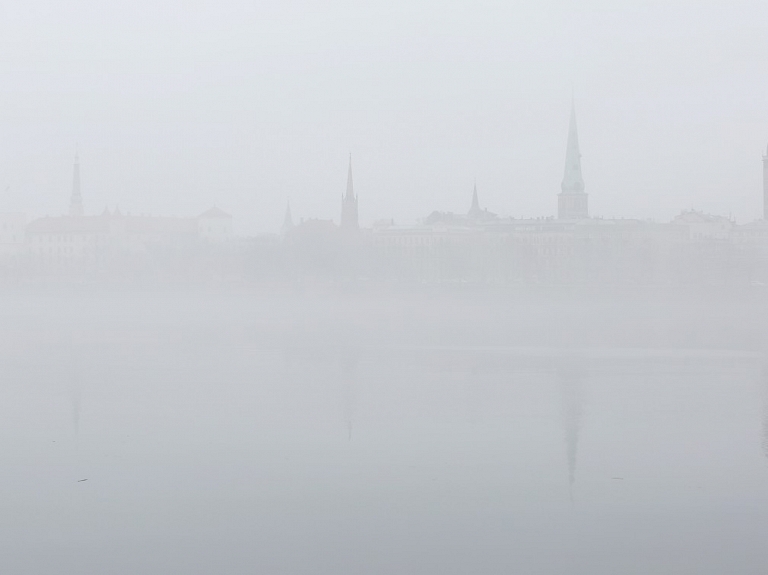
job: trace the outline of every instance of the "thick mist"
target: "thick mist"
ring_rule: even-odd
[[[288,197],[298,218],[335,218],[349,151],[353,152],[362,193],[361,220],[366,226],[383,217],[411,223],[434,210],[465,211],[475,178],[489,209],[504,216],[533,217],[551,214],[560,181],[570,94],[576,95],[582,130],[585,175],[598,215],[668,220],[690,207],[751,222],[760,212],[760,153],[765,147],[767,80],[758,72],[768,66],[764,40],[766,8],[762,2],[623,2],[620,7],[600,2],[394,2],[358,5],[342,2],[137,1],[125,6],[37,0],[5,3],[0,20],[3,89],[0,93],[0,185],[6,210],[37,216],[60,214],[65,208],[75,147],[86,165],[87,213],[100,213],[107,206],[135,213],[192,216],[215,204],[236,215],[237,232],[248,235],[278,230]]]
[[[146,292],[6,294],[1,309],[4,382],[2,387],[3,513],[0,522],[3,563],[8,572],[147,573],[181,572],[376,573],[556,572],[605,573],[761,571],[766,561],[766,383],[760,341],[749,338],[752,305],[733,301],[722,312],[745,326],[742,333],[730,333],[711,312],[711,299],[665,307],[651,301],[619,318],[621,304],[582,297],[510,297],[477,293],[274,293]]]
[[[0,572],[16,574],[502,574],[765,574],[768,556],[768,99],[765,5],[752,2],[474,3],[144,2],[118,6],[40,1],[0,5],[0,499]]]

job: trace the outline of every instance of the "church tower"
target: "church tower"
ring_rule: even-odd
[[[768,221],[768,147],[766,153],[763,157],[763,181],[764,203],[763,210],[764,208],[764,214],[763,218]]]
[[[76,153],[75,158],[73,176],[73,182],[72,191],[69,209],[69,216],[83,216],[84,214],[80,185],[80,167],[78,154]]]
[[[564,174],[561,186],[561,192],[558,196],[558,219],[564,219],[571,220],[588,218],[588,196],[584,191],[584,183],[581,170],[580,153],[576,121],[575,106],[572,101]]]
[[[358,197],[354,194],[353,185],[351,159],[350,153],[346,194],[342,196],[342,206],[340,228],[347,230],[359,230],[358,215]]]

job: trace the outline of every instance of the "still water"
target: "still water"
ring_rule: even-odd
[[[221,308],[194,314],[140,313],[104,300],[64,310],[58,300],[4,308],[0,402],[0,572],[18,574],[207,574],[212,573],[359,574],[573,573],[582,574],[762,574],[768,572],[768,389],[761,354],[742,351],[569,346],[439,345],[392,340],[376,343],[339,337],[328,325],[300,338],[286,337],[300,325],[276,333],[266,310],[224,314]]]

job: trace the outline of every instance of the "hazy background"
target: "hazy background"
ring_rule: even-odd
[[[768,140],[768,11],[765,2],[417,2],[396,0],[367,5],[355,2],[137,2],[129,3],[21,1],[0,3],[0,210],[23,210],[31,216],[64,213],[69,199],[72,156],[79,141],[86,213],[98,213],[107,205],[136,213],[194,215],[215,203],[235,215],[236,232],[277,231],[289,195],[296,217],[337,218],[349,151],[353,154],[362,225],[383,217],[410,221],[435,209],[468,210],[473,178],[477,178],[482,204],[503,215],[552,215],[562,173],[571,89],[576,94],[586,187],[594,215],[669,218],[681,209],[694,207],[747,221],[760,216],[761,155]]]

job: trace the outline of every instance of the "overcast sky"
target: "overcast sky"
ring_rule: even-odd
[[[768,2],[648,1],[419,2],[398,0],[370,4],[336,1],[215,2],[139,0],[129,3],[17,0],[0,2],[0,210],[22,210],[30,216],[63,214],[68,204],[73,156],[79,144],[86,213],[100,213],[106,205],[133,213],[195,215],[214,204],[234,214],[237,232],[250,233],[277,231],[289,196],[295,217],[338,218],[350,151],[363,224],[382,218],[411,222],[434,210],[467,211],[476,177],[482,205],[503,216],[553,216],[564,160],[571,91],[575,93],[586,186],[592,215],[669,219],[685,207],[752,220],[761,214],[762,156],[768,143]]]

